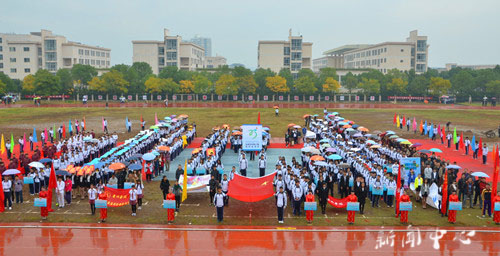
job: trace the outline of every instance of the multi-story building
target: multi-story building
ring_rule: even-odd
[[[292,36],[292,31],[290,29],[289,34],[288,41],[258,41],[258,68],[270,69],[275,72],[279,72],[282,68],[290,69],[292,75],[296,78],[300,70],[304,68],[311,68],[312,46],[312,42],[303,42],[303,36]]]
[[[322,69],[327,67],[337,69],[344,69],[344,54],[345,52],[353,50],[370,46],[365,44],[360,44],[358,45],[346,45],[329,50],[323,52],[324,57],[316,58],[318,59],[313,59],[313,71],[317,73]]]
[[[171,36],[168,29],[164,29],[164,41],[132,41],[133,47],[133,62],[146,62],[151,66],[154,74],[160,73],[163,68],[170,66],[174,66],[184,70],[195,70],[199,68],[204,68],[204,49],[196,44],[189,42],[182,42],[182,37],[178,35],[176,36]]]
[[[207,57],[211,57],[212,55],[212,45],[211,38],[201,37],[200,38],[198,35],[197,35],[189,41],[199,46],[204,48],[204,56]]]
[[[438,69],[439,72],[444,71],[449,71],[454,68],[458,68],[475,70],[488,69],[494,69],[499,64],[494,65],[490,64],[470,65],[460,65],[456,63],[449,63],[445,64],[445,69]]]
[[[209,69],[215,68],[219,68],[225,65],[227,65],[227,59],[224,57],[220,56],[217,56],[213,57],[206,57],[205,60],[205,67]]]
[[[344,53],[344,68],[352,69],[367,68],[376,69],[383,73],[387,73],[390,69],[397,69],[401,71],[406,71],[413,69],[418,74],[426,72],[428,67],[428,51],[427,36],[419,36],[417,30],[415,30],[410,32],[410,36],[406,39],[406,42],[386,42],[368,46],[348,51]]]
[[[34,74],[40,69],[46,69],[53,73],[62,68],[72,68],[74,64],[85,64],[90,65],[98,69],[105,69],[110,67],[110,54],[111,50],[103,47],[86,45],[76,42],[69,41],[63,36],[51,34],[53,32],[46,30],[41,30],[41,32],[32,32],[29,34],[8,34],[4,33],[0,34],[0,71],[6,74],[13,79],[22,79],[27,75]]]

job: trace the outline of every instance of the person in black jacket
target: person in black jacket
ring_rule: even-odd
[[[344,198],[347,197],[348,193],[348,177],[345,172],[346,171],[342,171],[342,176],[340,177],[339,184],[339,188],[340,198]]]
[[[211,175],[211,178],[208,185],[209,186],[210,202],[211,202],[210,205],[212,205],[214,200],[215,193],[217,192],[218,183],[215,179],[214,175]]]
[[[169,192],[169,189],[170,185],[168,180],[166,176],[163,176],[162,180],[160,184],[160,189],[162,190],[163,196],[163,200],[166,200],[166,196]]]
[[[182,165],[178,165],[178,167],[175,174],[176,180],[177,181],[178,181],[180,176],[183,175],[184,171],[181,166]]]
[[[362,181],[361,186],[357,187],[355,193],[358,198],[358,201],[360,205],[360,214],[363,214],[364,212],[364,208],[366,200],[367,194],[368,194],[368,190],[364,181],[363,183]]]
[[[326,206],[328,198],[328,192],[327,183],[323,182],[317,191],[317,194],[319,199],[319,203],[321,207],[322,213],[323,214],[325,214],[326,210]]]

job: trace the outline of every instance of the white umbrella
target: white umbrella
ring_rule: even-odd
[[[320,153],[321,152],[317,149],[315,148],[311,150],[310,153],[314,155],[317,154],[319,155]]]
[[[44,168],[45,166],[45,165],[39,162],[32,162],[28,164],[30,167],[39,168]]]
[[[316,133],[315,133],[311,131],[307,131],[305,137],[306,138],[316,138]]]
[[[470,175],[477,177],[480,177],[489,178],[489,175],[485,174],[487,173],[481,172],[474,172]]]
[[[316,161],[314,164],[314,165],[319,166],[328,166],[328,164],[326,162],[322,161]]]
[[[16,175],[20,173],[20,171],[16,169],[9,169],[5,171],[1,174],[5,176],[10,175]]]

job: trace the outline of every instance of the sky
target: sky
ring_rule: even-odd
[[[163,28],[168,28],[172,34],[181,36],[186,40],[198,35],[212,38],[212,53],[226,57],[228,64],[241,63],[252,69],[257,68],[257,48],[259,40],[287,40],[289,28],[294,35],[301,34],[304,41],[313,43],[313,58],[321,57],[324,51],[347,44],[372,44],[390,41],[405,41],[411,30],[417,29],[420,35],[428,35],[429,53],[429,67],[444,67],[445,63],[472,64],[500,64],[500,58],[500,8],[500,1],[496,0],[248,0],[161,0],[17,0],[13,1],[3,0],[0,12],[0,32],[21,34],[44,29],[52,30],[56,34],[66,36],[68,40],[111,48],[112,65],[132,62],[132,40],[163,40]]]

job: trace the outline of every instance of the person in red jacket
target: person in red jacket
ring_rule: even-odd
[[[100,211],[100,222],[106,222],[107,216],[107,208],[101,208]],[[107,195],[104,191],[98,195],[98,199],[101,200],[107,200]]]
[[[494,214],[493,219],[495,223],[495,224],[500,225],[500,211],[494,211]],[[495,197],[494,200],[495,203],[500,203],[500,190]],[[494,205],[493,208],[494,210]]]
[[[308,223],[312,223],[313,219],[313,217],[314,211],[310,210],[309,210],[307,211],[306,212],[306,218]],[[312,192],[313,191],[309,191],[309,192],[306,196],[306,202],[315,202],[315,198]]]
[[[456,222],[456,217],[457,211],[455,210],[449,210],[448,213],[448,221],[453,224]],[[457,196],[455,191],[453,191],[449,198],[448,205],[449,203],[450,202],[459,202],[458,196]]]
[[[175,216],[175,209],[168,209],[167,212],[167,220],[169,224],[174,222]],[[171,188],[169,192],[166,196],[166,200],[174,200],[175,202],[175,196],[173,192],[173,188]]]
[[[349,224],[353,224],[355,221],[355,211],[348,211],[348,213],[347,220]],[[348,197],[347,195],[347,202],[358,202],[358,199],[354,192],[355,191],[351,191],[351,193]]]
[[[48,211],[47,207],[40,207],[42,220],[46,220],[48,216]],[[39,194],[39,198],[43,198],[47,199],[49,194],[45,187],[42,186],[42,189]]]
[[[405,224],[408,223],[408,211],[400,211],[400,222]],[[400,202],[409,202],[411,201],[409,196],[408,195],[406,191],[405,191],[401,197],[400,200]]]

